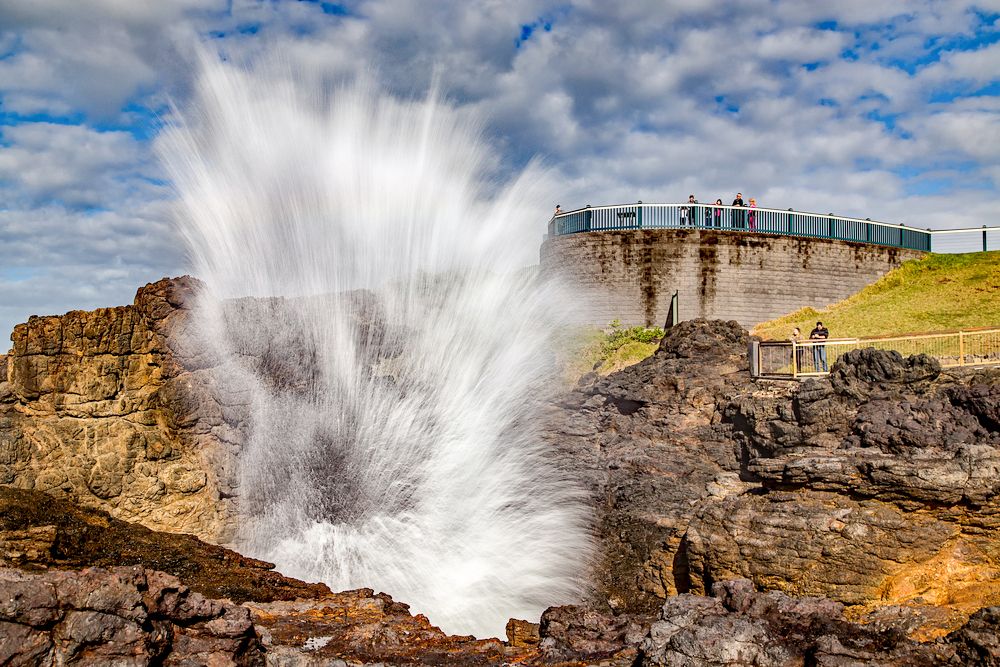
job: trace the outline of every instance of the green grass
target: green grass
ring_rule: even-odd
[[[859,337],[955,330],[1000,325],[1000,251],[961,254],[931,254],[922,259],[909,261],[854,295],[823,310],[806,308],[756,326],[752,333],[766,339],[787,339],[793,327],[798,326],[806,338],[818,319],[822,320],[833,337]]]
[[[626,367],[650,356],[655,352],[664,332],[658,327],[647,328],[643,327],[621,328],[617,321],[612,323],[607,331],[591,328],[581,328],[566,332],[559,346],[561,352],[559,362],[563,370],[563,379],[568,384],[574,384],[584,374],[594,371],[603,376]]]

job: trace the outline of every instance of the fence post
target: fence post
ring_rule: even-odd
[[[959,365],[964,367],[964,358],[965,354],[964,345],[964,333],[961,331],[959,331]]]
[[[982,238],[982,242],[983,252],[987,252],[987,236],[986,225],[983,225]]]
[[[642,228],[642,221],[643,213],[642,202],[640,199],[637,206],[637,228],[640,229]]]
[[[586,210],[584,214],[585,226],[585,231],[591,231],[592,217],[592,211],[590,211],[590,206],[588,203],[586,206]]]
[[[760,377],[759,345],[759,341],[757,340],[751,339],[749,343],[749,354],[748,354],[750,366],[751,377]]]
[[[797,343],[794,339],[791,341],[792,345],[792,377],[797,378],[799,370],[797,362],[798,358],[798,352]]]

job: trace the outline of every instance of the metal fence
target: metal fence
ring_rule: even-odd
[[[584,232],[645,229],[708,229],[843,240],[934,252],[965,252],[1000,248],[1000,227],[938,231],[924,230],[902,225],[823,214],[797,211],[701,204],[635,204],[589,207],[559,214],[551,219],[548,226],[549,237]]]
[[[952,332],[920,334],[895,337],[872,338],[832,339],[824,341],[755,341],[751,366],[755,376],[781,378],[813,377],[826,375],[837,359],[849,350],[871,348],[897,351],[904,356],[924,354],[937,358],[943,367],[1000,365],[1000,327]]]

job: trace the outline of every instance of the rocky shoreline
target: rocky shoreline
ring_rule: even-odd
[[[15,329],[13,349],[0,366],[0,664],[358,664],[697,665],[1000,664],[1000,369],[942,370],[932,359],[865,350],[844,355],[829,377],[800,383],[752,380],[747,371],[747,333],[734,322],[690,321],[668,330],[655,356],[602,379],[592,374],[546,409],[544,436],[562,467],[582,481],[592,496],[601,551],[589,599],[579,606],[550,608],[539,618],[510,622],[507,641],[448,636],[398,602],[368,589],[341,593],[281,576],[271,566],[222,547],[232,538],[240,489],[234,467],[243,442],[248,406],[199,346],[189,325],[197,281],[177,278],[140,288],[133,306],[33,320]]]

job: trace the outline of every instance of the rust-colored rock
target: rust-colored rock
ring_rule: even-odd
[[[508,644],[515,647],[530,647],[537,646],[540,641],[539,630],[539,624],[523,620],[515,619],[510,619],[507,624],[505,630]]]

